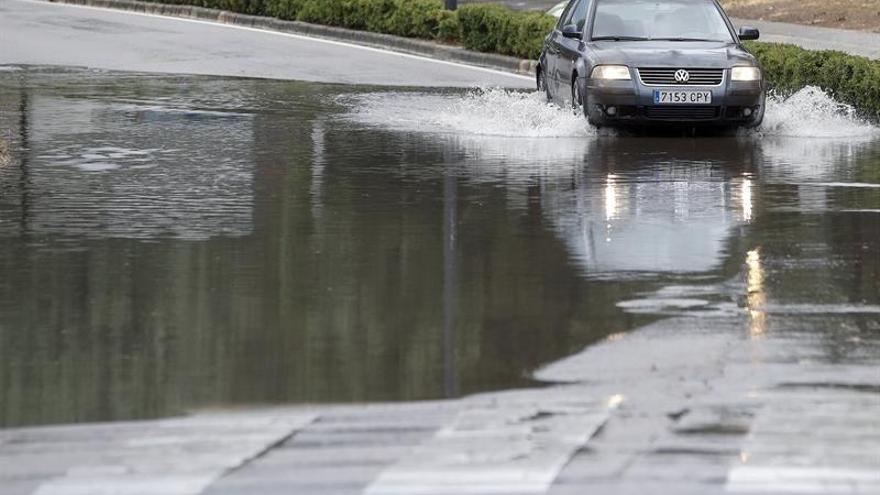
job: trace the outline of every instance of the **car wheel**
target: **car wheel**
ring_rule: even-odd
[[[589,108],[589,98],[581,92],[580,86],[575,79],[572,83],[572,107],[576,113],[585,117],[590,124],[598,128],[602,126],[601,122],[597,121],[590,115]]]
[[[576,79],[572,83],[571,95],[572,99],[572,107],[576,113],[588,116],[585,109],[584,102],[579,85]]]
[[[544,93],[545,98],[548,103],[552,101],[552,97],[546,79],[546,77],[543,70],[538,72],[537,79],[537,83],[538,91]]]
[[[576,114],[583,115],[592,126],[598,129],[602,127],[603,122],[590,114],[590,97],[584,94],[581,90],[580,84],[577,83],[577,78],[571,84],[571,106],[574,110]]]

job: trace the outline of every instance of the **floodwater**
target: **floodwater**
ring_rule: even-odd
[[[674,312],[722,311],[751,314],[750,333],[790,332],[793,338],[819,342],[814,360],[854,363],[880,357],[880,131],[815,89],[774,101],[761,131],[714,137],[642,137],[595,131],[570,113],[544,104],[539,96],[501,91],[413,91],[254,80],[8,68],[0,72],[0,136],[9,143],[10,159],[0,161],[0,426],[162,417],[208,406],[432,399],[506,388],[541,385],[530,377],[537,368]],[[726,287],[723,293],[700,294],[700,283]]]

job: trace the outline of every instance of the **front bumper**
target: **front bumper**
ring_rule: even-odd
[[[763,82],[735,82],[726,77],[719,86],[684,85],[680,86],[650,86],[643,84],[635,74],[633,79],[628,81],[613,81],[584,78],[582,83],[586,97],[586,109],[592,123],[603,125],[664,125],[751,126],[759,124],[763,117],[766,100]],[[653,94],[658,89],[691,90],[712,91],[712,105],[655,105]]]

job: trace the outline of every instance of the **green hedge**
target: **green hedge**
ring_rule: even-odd
[[[445,11],[441,0],[265,0],[265,13],[282,19],[299,21],[419,38],[450,40],[457,40],[459,31],[455,12]]]
[[[158,3],[185,5],[192,5],[200,7],[212,8],[237,12],[255,15],[265,15],[266,12],[265,8],[266,0],[145,0]]]
[[[764,67],[766,76],[772,88],[784,94],[793,92],[806,86],[817,86],[827,91],[838,101],[852,105],[861,112],[873,118],[880,118],[880,61],[833,51],[810,51],[796,46],[784,44],[749,42],[747,47],[760,61]]]
[[[535,59],[539,56],[544,39],[556,23],[554,18],[539,12],[517,12],[497,4],[469,4],[461,7],[457,12],[462,32],[462,41],[465,47],[474,50]]]

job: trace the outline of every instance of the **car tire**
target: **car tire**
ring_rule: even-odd
[[[579,85],[576,78],[572,81],[571,90],[571,101],[572,109],[577,113],[579,113],[585,116],[588,116]]]
[[[544,97],[548,103],[552,102],[552,96],[550,92],[549,87],[546,80],[546,76],[543,70],[539,70],[537,77],[537,90],[544,93]]]
[[[601,122],[596,121],[591,115],[589,109],[589,97],[583,94],[578,83],[576,77],[572,83],[572,87],[571,91],[572,97],[572,108],[578,113],[584,116],[590,124],[598,128],[601,127]]]

